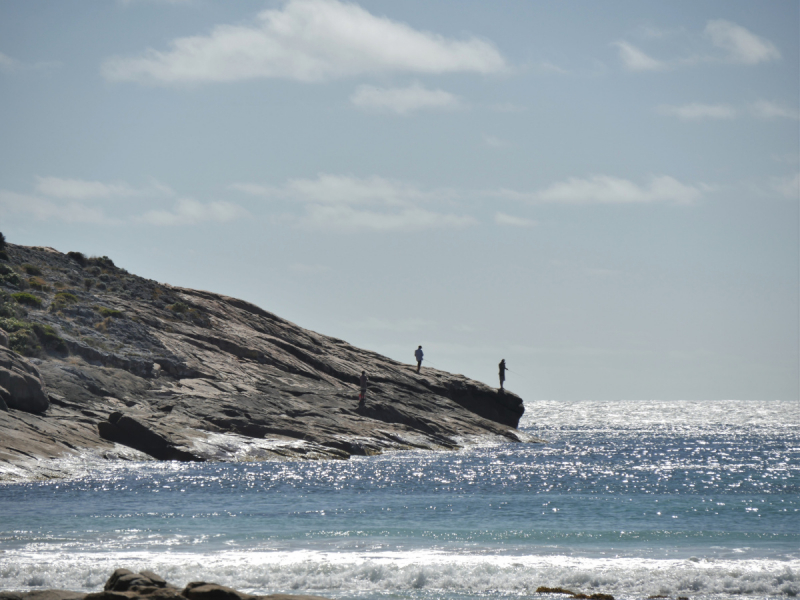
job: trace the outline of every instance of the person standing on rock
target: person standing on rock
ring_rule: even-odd
[[[421,345],[416,349],[414,354],[417,362],[417,373],[421,372],[420,371],[421,366],[423,358],[423,354],[422,347]]]
[[[499,364],[499,372],[500,390],[502,391],[504,390],[505,372],[507,369],[505,362],[503,358]]]
[[[367,393],[368,377],[363,369],[360,378],[360,388],[359,405],[364,407]]]

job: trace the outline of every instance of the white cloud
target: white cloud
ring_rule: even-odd
[[[534,226],[538,223],[533,220],[506,214],[501,212],[497,212],[494,217],[494,220],[496,224],[518,227],[529,227]]]
[[[642,186],[625,179],[604,175],[598,175],[586,179],[571,178],[566,181],[555,183],[542,191],[527,193],[504,189],[495,194],[507,198],[536,202],[570,204],[637,204],[659,202],[672,202],[682,204],[688,204],[702,198],[701,188],[684,184],[669,176],[653,176],[648,185]]]
[[[667,68],[666,64],[649,56],[639,49],[632,45],[624,41],[618,41],[613,44],[618,47],[621,60],[627,69],[633,71],[649,71],[662,70]]]
[[[780,194],[789,198],[796,199],[800,197],[800,173],[797,173],[793,176],[775,180],[772,187]]]
[[[168,51],[147,50],[143,56],[136,58],[113,57],[103,62],[102,73],[108,80],[163,84],[176,84],[235,81],[268,77],[288,78],[308,83],[358,75],[391,72],[436,73],[459,72],[496,73],[506,69],[505,60],[492,43],[473,37],[463,40],[453,40],[431,32],[418,31],[406,24],[373,15],[357,5],[333,0],[291,0],[282,8],[260,12],[255,25],[217,25],[210,34],[174,39]]]
[[[87,223],[104,225],[117,224],[118,220],[105,216],[102,210],[94,207],[88,207],[77,202],[72,202],[65,204],[55,202],[35,196],[21,194],[5,190],[0,190],[0,214],[8,215],[15,214],[29,215],[38,220],[46,220],[53,219],[68,223]]]
[[[37,177],[36,191],[48,197],[66,199],[81,200],[135,195],[139,193],[124,182],[111,184],[99,182],[74,179],[65,179],[54,177]]]
[[[705,29],[705,35],[709,37],[714,45],[726,51],[728,55],[728,60],[736,63],[752,65],[767,61],[780,59],[781,55],[777,48],[769,41],[759,37],[742,27],[734,23],[722,19],[709,21]]]
[[[160,226],[189,225],[207,221],[222,222],[230,221],[248,215],[247,211],[235,204],[228,202],[216,202],[204,203],[188,198],[180,198],[172,211],[162,210],[155,210],[149,211],[142,216],[141,220],[147,223]]]
[[[352,103],[361,108],[387,110],[403,115],[416,110],[425,109],[440,109],[449,110],[456,109],[462,106],[461,102],[457,96],[443,90],[429,90],[417,82],[406,88],[381,88],[370,85],[360,85],[350,97]]]
[[[250,194],[269,198],[290,200],[304,204],[304,212],[297,222],[306,228],[344,232],[369,230],[376,231],[407,231],[437,228],[462,228],[478,223],[473,217],[436,212],[418,205],[444,200],[449,201],[458,195],[452,190],[423,190],[411,184],[375,176],[364,178],[338,175],[320,174],[314,179],[293,179],[278,187],[244,183],[233,184],[230,188]]]
[[[765,100],[761,100],[754,103],[751,107],[754,115],[760,118],[768,119],[777,118],[785,118],[795,120],[800,120],[800,115],[797,110]]]
[[[229,188],[252,195],[271,197],[281,197],[309,203],[342,205],[365,204],[375,204],[399,206],[426,200],[449,198],[455,193],[451,190],[424,191],[413,185],[376,176],[360,178],[350,176],[325,174],[318,174],[317,179],[291,179],[280,187],[275,187],[249,183],[234,183]]]
[[[350,206],[338,205],[332,206],[310,205],[301,222],[303,226],[313,229],[329,230],[348,233],[366,230],[388,232],[446,228],[464,228],[478,223],[473,217],[438,213],[416,207],[411,207],[388,212],[381,212],[355,209]]]
[[[728,105],[722,104],[717,104],[713,105],[698,103],[692,103],[679,106],[661,105],[656,110],[661,114],[677,117],[682,120],[719,119],[732,119],[736,117],[737,113],[736,109]]]

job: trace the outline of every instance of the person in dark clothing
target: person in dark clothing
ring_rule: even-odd
[[[421,365],[423,359],[423,355],[422,346],[420,345],[416,351],[415,349],[415,357],[417,361],[417,373],[421,372],[420,371]]]
[[[507,369],[505,362],[503,358],[499,364],[499,372],[500,390],[503,391],[504,387],[505,376],[505,372]]]
[[[366,372],[362,370],[360,378],[360,389],[359,404],[364,405],[366,400],[368,379]]]

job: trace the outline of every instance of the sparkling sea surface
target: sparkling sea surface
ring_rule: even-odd
[[[104,461],[89,456],[64,463],[73,475],[57,481],[0,484],[0,590],[24,590],[51,588],[98,591],[114,568],[151,569],[178,586],[194,580],[212,581],[254,593],[311,593],[333,598],[400,599],[547,598],[534,592],[539,585],[613,594],[617,598],[645,598],[652,595],[698,598],[785,598],[800,595],[800,405],[791,401],[586,401],[527,403],[521,430],[548,440],[548,444],[476,444],[455,452],[403,452],[341,461],[234,463],[180,463]]]

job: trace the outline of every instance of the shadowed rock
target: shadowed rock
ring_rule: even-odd
[[[182,590],[166,582],[163,578],[147,570],[136,573],[124,568],[116,569],[105,585],[103,591],[88,594],[61,590],[46,590],[26,592],[0,591],[0,600],[213,600],[328,600],[318,596],[286,594],[254,595],[241,592],[215,583],[199,582],[190,583]]]
[[[27,360],[21,357],[6,347],[0,347],[0,399],[7,408],[16,409],[32,413],[43,413],[49,408],[49,401],[45,391],[44,383],[38,369]]]

